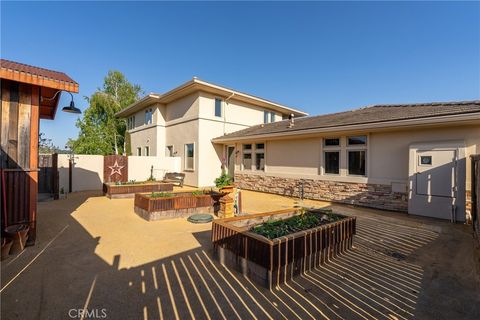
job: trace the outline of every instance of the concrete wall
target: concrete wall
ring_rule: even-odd
[[[74,165],[72,173],[72,192],[92,190],[101,190],[103,183],[104,157],[100,155],[74,155]],[[150,177],[151,166],[153,165],[153,171],[154,177],[158,180],[162,180],[166,172],[177,172],[181,169],[180,165],[181,159],[178,157],[144,157],[130,156],[128,159],[128,180],[145,181]],[[69,187],[69,161],[70,155],[60,154],[58,156],[59,184],[59,189],[64,189],[65,193],[68,193]]]
[[[103,182],[103,156],[97,155],[74,155],[74,166],[72,172],[72,192],[91,190],[101,190]],[[69,161],[70,155],[62,154],[58,154],[59,180],[59,186],[60,190],[63,188],[66,194],[69,191]]]

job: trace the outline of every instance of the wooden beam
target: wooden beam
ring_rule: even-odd
[[[2,68],[0,71],[0,78],[29,84],[36,85],[43,87],[51,88],[59,90],[68,91],[74,93],[78,93],[78,84],[50,79],[43,77],[23,72],[16,72],[12,70]]]
[[[38,159],[38,148],[39,124],[40,88],[37,86],[33,86],[31,90],[31,105],[30,128],[30,168],[35,169],[29,172],[30,181],[30,187],[29,211],[30,220],[29,241],[28,239],[29,244],[34,244],[36,237],[36,225],[37,205],[38,183]]]

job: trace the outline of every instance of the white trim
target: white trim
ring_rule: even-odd
[[[192,142],[188,143],[184,143],[184,170],[182,171],[190,172],[194,172],[196,168],[196,163],[195,165],[196,159],[196,147],[195,142]],[[187,157],[188,159],[187,152],[187,145],[193,145],[193,168],[187,168]]]

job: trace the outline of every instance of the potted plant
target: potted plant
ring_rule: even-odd
[[[65,191],[63,187],[59,189],[61,190],[60,191],[59,198],[61,199],[65,199],[66,197]]]
[[[231,176],[229,176],[226,172],[222,172],[222,173],[219,177],[214,180],[215,184],[219,191],[223,193],[229,193],[233,192],[233,188],[234,188],[233,184],[233,180]]]

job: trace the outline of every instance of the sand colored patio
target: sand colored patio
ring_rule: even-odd
[[[355,214],[358,218],[358,231],[352,251],[329,264],[273,291],[258,287],[235,272],[230,271],[213,261],[210,254],[210,224],[196,225],[182,219],[148,222],[138,217],[133,211],[133,199],[110,200],[98,194],[76,193],[63,200],[39,203],[38,241],[35,247],[31,247],[20,255],[2,262],[2,319],[68,319],[78,314],[78,309],[104,311],[109,319],[324,319],[415,319],[477,319],[480,313],[478,253],[475,249],[469,227],[425,218],[414,218],[403,214],[349,207],[314,201],[304,201],[305,206],[331,206],[334,210],[348,215]],[[252,213],[291,207],[300,202],[296,199],[245,191],[243,195],[245,211]]]

